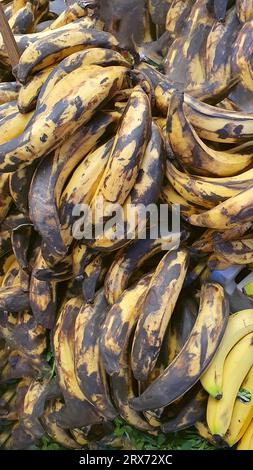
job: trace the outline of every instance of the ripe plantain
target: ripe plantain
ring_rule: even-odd
[[[149,286],[147,290],[141,310],[133,341],[131,359],[131,366],[136,379],[142,381],[147,380],[149,374],[155,366],[161,347],[162,341],[184,281],[188,265],[188,254],[186,250],[181,249],[172,251],[165,254],[158,265],[153,275]]]
[[[238,195],[234,196],[219,204],[215,207],[201,214],[191,215],[189,218],[189,222],[193,225],[212,228],[221,230],[231,228],[238,224],[242,224],[253,220],[252,207],[253,187],[252,185],[247,188],[239,193]]]
[[[14,82],[3,82],[1,83],[0,84],[0,105],[17,100],[18,96],[19,88],[20,87],[18,83]]]
[[[240,240],[233,240],[229,241],[223,240],[220,236],[216,236],[214,240],[214,249],[217,254],[221,254],[227,261],[233,264],[243,264],[241,265],[249,264],[253,262],[253,239],[246,236]]]
[[[116,303],[111,308],[106,316],[102,329],[100,340],[100,350],[102,359],[106,370],[109,375],[113,375],[119,373],[121,360],[124,353],[127,349],[130,336],[137,321],[140,313],[140,306],[142,303],[151,278],[150,274],[146,276],[129,288],[124,291]]]
[[[39,72],[33,77],[24,85],[20,89],[17,102],[19,111],[24,114],[34,109],[35,109],[39,93],[45,81],[54,69],[53,65]]]
[[[94,21],[89,18],[82,18],[76,26],[76,28],[70,27],[68,26],[64,32],[59,29],[51,32],[47,37],[47,46],[45,49],[45,34],[39,39],[27,47],[21,56],[18,64],[15,70],[15,75],[18,81],[23,84],[37,71],[41,70],[65,58],[73,53],[89,47],[115,48],[118,44],[118,43],[115,37],[109,33],[91,28],[94,26]]]
[[[251,65],[249,58],[252,54],[252,24],[253,26],[252,20],[243,24],[236,38],[235,42],[233,46],[233,52],[231,60],[232,66],[232,70],[234,74],[239,74],[240,76],[241,82],[244,88],[252,93],[253,87],[253,73]]]
[[[222,398],[223,388],[223,376],[224,364],[227,356],[236,344],[245,336],[253,331],[253,310],[247,309],[230,315],[228,322],[227,327],[219,347],[210,365],[201,377],[201,381],[202,385],[211,396],[217,399]]]
[[[171,184],[167,182],[168,183],[165,182],[162,187],[161,190],[161,200],[165,203],[170,207],[175,204],[176,204],[180,206],[180,214],[183,219],[188,220],[188,218],[192,215],[201,213],[204,211],[204,207],[203,209],[197,206],[196,206],[185,199],[179,194],[175,191]]]
[[[0,105],[0,120],[1,120],[14,112],[18,112],[17,101],[15,100]]]
[[[133,91],[129,99],[123,114],[120,125],[113,143],[113,146],[102,178],[93,199],[92,206],[94,210],[97,204],[98,198],[102,198],[105,212],[110,203],[123,204],[129,194],[135,183],[142,160],[150,137],[151,127],[151,111],[148,96],[138,85]]]
[[[103,280],[106,272],[107,268],[103,266],[103,259],[100,253],[95,258],[90,261],[84,269],[84,278],[82,282],[82,292],[84,299],[88,304],[93,302],[95,297],[95,293],[97,289]]]
[[[249,170],[236,176],[221,178],[215,178],[193,175],[179,170],[167,159],[166,166],[166,174],[167,178],[176,191],[187,200],[202,207],[211,208],[223,201],[238,194],[242,190],[247,188],[251,184],[253,173],[252,169]]]
[[[10,208],[12,203],[12,199],[10,194],[9,185],[9,176],[11,176],[8,173],[0,175],[0,191],[1,195],[0,204],[0,220],[5,218]]]
[[[105,289],[105,295],[109,304],[112,305],[118,300],[120,296],[127,287],[130,279],[134,272],[144,264],[146,260],[147,260],[162,250],[162,239],[147,239],[145,240],[139,240],[135,241],[125,249],[120,250],[117,254],[115,259],[111,265],[106,276],[104,285]]]
[[[36,168],[38,162],[36,160],[34,163],[14,172],[9,174],[9,187],[11,196],[14,203],[18,210],[22,213],[28,215],[29,210],[28,205],[28,201],[29,193],[31,182],[35,172]]]
[[[229,427],[237,395],[242,384],[245,378],[253,364],[253,356],[252,352],[253,344],[253,334],[249,333],[237,342],[225,359],[223,372],[222,397],[220,400],[215,400],[211,395],[209,398],[207,408],[207,421],[209,428],[213,435],[224,437]]]
[[[3,145],[9,141],[10,142],[17,137],[21,135],[29,124],[32,118],[33,113],[28,113],[24,115],[17,110],[10,114],[9,114],[1,120],[1,130],[0,145],[3,144]]]
[[[211,361],[223,336],[226,326],[228,318],[228,303],[223,289],[219,284],[211,283],[202,285],[200,302],[199,313],[196,321],[189,337],[181,351],[160,376],[137,398],[131,401],[131,406],[136,410],[143,410],[159,408],[170,404],[189,390],[199,379]]]
[[[40,157],[54,148],[65,138],[69,136],[72,132],[82,125],[88,122],[101,103],[109,100],[110,96],[117,90],[121,88],[126,71],[125,67],[109,67],[99,70],[93,66],[89,73],[83,74],[82,69],[73,72],[61,80],[54,88],[54,92],[49,94],[45,103],[35,114],[36,118],[28,128],[16,139],[10,143],[0,145],[0,172],[9,172],[28,165],[35,159]]]
[[[56,442],[62,446],[67,448],[74,449],[78,449],[79,447],[75,440],[70,437],[68,432],[57,424],[57,414],[64,406],[59,398],[48,401],[41,419],[42,424],[48,435]]]
[[[13,34],[23,34],[30,33],[34,32],[35,14],[35,7],[31,2],[27,2],[24,7],[20,9],[15,13],[12,15],[8,22]]]
[[[236,174],[248,167],[251,161],[252,157],[249,155],[236,154],[232,155],[227,152],[214,150],[206,145],[200,138],[190,123],[183,110],[183,103],[184,99],[182,94],[175,92],[171,98],[166,127],[167,131],[167,137],[170,145],[180,164],[193,173],[206,176],[231,176]]]
[[[236,0],[236,10],[238,18],[241,23],[244,23],[248,21],[252,20],[253,16],[253,4],[252,0]]]
[[[106,374],[100,356],[99,344],[101,327],[106,317],[108,306],[104,295],[103,288],[97,294],[92,305],[84,304],[77,315],[75,322],[74,345],[75,353],[75,367],[77,379],[80,387],[85,396],[95,407],[100,413],[108,419],[112,419],[117,416],[117,412],[111,402]]]

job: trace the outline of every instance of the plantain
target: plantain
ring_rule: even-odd
[[[30,123],[33,113],[28,113],[24,115],[17,110],[10,114],[9,114],[1,120],[1,132],[0,145],[3,144],[3,145],[9,141],[10,143],[14,139],[22,134],[29,123]]]
[[[75,352],[75,368],[78,382],[81,389],[85,396],[95,407],[100,413],[108,419],[112,419],[118,415],[111,402],[106,374],[100,357],[99,340],[102,324],[106,317],[108,306],[104,295],[103,288],[97,294],[92,305],[84,304],[77,316],[75,322],[75,332],[74,336]]]
[[[81,242],[76,242],[72,250],[72,256],[73,274],[75,278],[79,281],[79,280],[83,280],[85,275],[84,271],[85,267],[89,264],[92,259],[96,257],[96,252],[92,250]]]
[[[116,48],[114,47],[118,45],[118,43],[115,37],[109,33],[91,28],[94,26],[94,21],[89,18],[82,18],[79,22],[76,28],[68,27],[64,32],[59,29],[50,33],[47,37],[47,48],[44,47],[45,35],[27,47],[20,57],[19,63],[14,71],[16,77],[19,82],[23,84],[37,71],[44,69],[54,63],[63,59],[73,53],[88,47]]]
[[[113,143],[113,146],[102,178],[93,199],[92,204],[94,210],[98,203],[98,199],[103,199],[105,214],[107,207],[112,203],[123,204],[134,185],[145,151],[150,136],[151,126],[151,113],[149,99],[145,92],[138,86],[133,90],[123,114],[120,125]]]
[[[93,65],[104,66],[116,65],[128,67],[130,66],[129,62],[118,52],[112,49],[108,49],[100,47],[95,47],[74,53],[67,57],[58,64],[52,68],[51,72],[42,87],[39,93],[37,103],[37,109],[41,106],[49,93],[53,90],[55,85],[63,78],[71,72],[79,68],[88,67]],[[39,75],[37,73],[34,79]]]
[[[115,304],[110,308],[103,325],[100,340],[100,350],[102,359],[106,370],[109,375],[119,374],[120,370],[120,363],[124,353],[127,349],[130,336],[137,321],[140,313],[140,306],[142,303],[151,278],[149,274],[143,278],[132,286],[124,291]]]
[[[34,109],[35,109],[39,93],[43,85],[48,77],[54,69],[53,66],[45,69],[38,73],[28,81],[25,85],[21,86],[18,97],[17,103],[20,113],[24,114]]]
[[[222,240],[221,236],[216,236],[214,240],[214,249],[217,254],[221,254],[227,261],[233,264],[241,264],[243,265],[252,263],[253,259],[253,239],[246,237],[240,240],[234,240],[228,241]]]
[[[188,220],[188,218],[192,215],[201,213],[205,210],[201,208],[197,206],[196,206],[183,198],[181,195],[176,192],[172,186],[172,185],[167,182],[167,183],[163,184],[162,188],[161,189],[161,200],[165,203],[170,207],[175,204],[180,205],[180,214],[183,219]]]
[[[56,259],[65,255],[67,250],[60,229],[60,221],[58,211],[62,190],[71,173],[75,168],[86,156],[97,143],[107,130],[112,123],[117,122],[118,114],[107,112],[98,112],[90,122],[82,126],[57,149],[54,154],[47,156],[41,163],[36,173],[31,186],[29,202],[30,204],[30,215],[36,228],[47,245],[51,253],[55,254]],[[44,222],[50,218],[50,225]],[[45,186],[45,177],[48,182]]]
[[[202,286],[201,292],[199,312],[198,316],[190,335],[184,346],[174,360],[168,365],[163,374],[150,385],[139,397],[132,400],[130,405],[136,410],[143,410],[159,408],[170,404],[189,390],[198,380],[211,361],[223,336],[227,323],[229,310],[228,303],[223,289],[219,284],[211,283],[207,283]],[[191,357],[190,362],[187,358]]]
[[[208,8],[214,15],[215,19],[220,22],[224,22],[225,21],[227,9],[233,4],[233,1],[229,0],[208,0]]]
[[[171,99],[167,122],[167,131],[169,143],[178,160],[183,167],[196,174],[207,176],[232,176],[247,168],[251,161],[251,155],[246,155],[236,154],[232,155],[227,152],[214,150],[207,146],[199,137],[187,118],[183,110],[183,95],[175,92]]]
[[[0,83],[0,105],[11,102],[15,100],[17,100],[18,96],[19,88],[19,84],[15,82],[4,82]]]
[[[0,220],[5,218],[11,206],[12,202],[12,200],[9,189],[9,174],[8,173],[0,175],[0,190],[1,194],[0,205]]]
[[[134,187],[125,201],[123,207],[125,220],[128,208],[138,213],[138,207],[142,206],[146,207],[150,204],[155,203],[159,197],[160,189],[164,171],[164,152],[162,139],[158,127],[153,123],[152,123],[150,140],[147,145],[146,151],[140,167]],[[146,224],[145,215],[144,218],[139,217],[130,227],[127,227],[127,220],[125,223],[125,230],[124,237],[119,240],[115,234],[115,227],[104,228],[104,234],[101,236],[98,235],[95,240],[88,244],[91,248],[103,251],[113,251],[130,242],[129,240],[137,238],[137,234],[142,232]]]
[[[184,30],[188,15],[189,15],[193,4],[193,0],[173,0],[170,5],[167,13],[166,20],[166,30],[170,33],[170,37],[174,38],[181,34]]]
[[[252,53],[252,21],[247,21],[249,22],[244,23],[239,32],[236,38],[233,49],[233,54],[231,60],[232,66],[232,70],[234,74],[239,73],[240,77],[243,87],[247,90],[251,92],[253,89],[253,78],[252,80],[253,73],[250,62],[249,58]]]
[[[54,92],[49,95],[43,107],[35,114],[36,118],[23,134],[22,134],[10,144],[8,153],[7,151],[8,143],[0,145],[0,172],[6,172],[8,168],[14,171],[18,168],[25,166],[54,148],[64,137],[66,138],[75,129],[88,122],[99,105],[108,100],[111,94],[119,88],[121,88],[126,69],[118,66],[119,67],[108,67],[100,70],[92,68],[90,72],[83,75],[82,70],[75,71],[62,79],[54,88]],[[67,90],[69,89],[68,99],[60,99],[66,96]],[[73,81],[70,77],[74,74]],[[66,88],[62,85],[65,81]],[[89,93],[92,88],[92,95]],[[34,149],[36,146],[36,154]],[[61,116],[60,120],[57,119]]]
[[[34,6],[31,2],[27,2],[26,4],[15,13],[13,14],[9,20],[9,25],[14,35],[15,34],[21,34],[32,33],[34,29],[35,15],[35,10]]]
[[[67,5],[67,8],[62,11],[60,15],[50,24],[49,29],[52,30],[52,29],[56,29],[65,25],[71,23],[77,19],[80,18],[87,16],[88,13],[87,8],[85,2],[83,5],[79,2],[74,2],[73,4],[69,5]]]
[[[74,322],[83,303],[81,297],[77,297],[71,299],[64,304],[57,319],[53,336],[54,351],[58,377],[59,379],[59,385],[65,401],[65,406],[61,411],[61,415],[58,420],[58,424],[62,424],[65,427],[79,427],[79,424],[73,423],[80,423],[80,427],[101,422],[103,418],[97,412],[95,408],[87,400],[79,386],[75,371],[74,360]]]
[[[133,341],[131,359],[131,365],[135,379],[143,381],[147,379],[149,374],[155,366],[161,347],[162,341],[184,281],[188,264],[188,254],[186,250],[174,250],[165,254],[158,265],[153,275],[145,296],[141,310]]]
[[[48,401],[41,419],[42,424],[48,435],[56,442],[62,446],[66,448],[74,449],[78,449],[80,447],[73,438],[69,435],[68,431],[60,427],[57,423],[57,415],[64,406],[59,398]]]
[[[31,239],[32,233],[32,225],[24,225],[12,231],[11,237],[12,245],[12,249],[17,261],[19,266],[21,270],[27,271],[29,270],[28,265],[29,264],[28,260],[28,256],[29,244]]]
[[[252,169],[246,171],[236,176],[221,178],[208,177],[193,175],[179,170],[167,159],[166,166],[166,174],[167,178],[176,191],[185,199],[201,207],[211,208],[223,201],[238,194],[245,189],[251,184],[253,173]]]
[[[216,229],[225,229],[234,227],[235,225],[251,221],[252,219],[251,210],[252,212],[251,199],[253,193],[253,189],[252,185],[246,189],[242,191],[237,195],[226,200],[215,207],[201,214],[191,215],[189,218],[189,222],[194,225]]]
[[[134,272],[138,269],[149,259],[162,250],[162,239],[147,239],[145,240],[139,240],[135,241],[125,249],[120,250],[117,254],[115,259],[111,265],[106,276],[104,284],[106,297],[109,304],[112,305],[117,301],[124,290],[128,287],[129,281]]]
[[[175,416],[169,419],[166,417],[162,423],[161,428],[164,433],[177,432],[181,430],[186,429],[192,426],[197,422],[201,420],[205,417],[206,406],[208,397],[208,395],[198,383],[194,387],[187,392],[179,401],[177,405],[175,405]]]
[[[14,112],[18,112],[17,101],[15,100],[0,105],[0,120],[1,120]]]

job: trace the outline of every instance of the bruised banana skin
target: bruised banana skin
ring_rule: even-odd
[[[77,242],[74,246],[72,252],[72,253],[73,275],[75,279],[79,281],[84,279],[84,270],[89,263],[96,257],[96,252],[92,250],[81,242]]]
[[[109,33],[87,28],[87,19],[91,23],[90,26],[94,26],[94,22],[88,18],[86,18],[79,22],[78,28],[69,30],[65,32],[53,31],[47,39],[46,46],[44,37],[36,41],[28,46],[21,56],[15,71],[15,75],[18,81],[23,84],[27,82],[28,78],[37,71],[41,70],[54,63],[63,59],[73,53],[89,47],[113,48],[119,45],[115,37]]]
[[[15,313],[20,312],[24,310],[29,309],[29,300],[28,293],[24,291],[21,287],[17,286],[14,287],[0,288],[0,312],[7,311]]]
[[[227,152],[217,151],[210,148],[201,140],[187,118],[183,110],[183,95],[178,93],[174,93],[171,99],[166,128],[168,141],[180,164],[189,170],[196,174],[206,176],[217,176],[221,177],[232,176],[242,171],[248,167],[252,160],[252,156],[237,154],[231,155]]]
[[[142,204],[146,207],[150,204],[155,203],[159,197],[164,171],[164,151],[162,138],[159,130],[156,124],[152,122],[151,131],[151,136],[146,149],[134,186],[126,200],[123,207],[124,212],[129,205],[137,207]],[[102,238],[98,237],[93,241],[88,243],[91,248],[103,251],[113,251],[129,243],[129,239],[133,239],[137,238],[137,232],[141,233],[143,227],[136,224],[128,234],[127,239],[119,239],[115,238],[115,234],[112,228],[108,229],[105,228],[105,232]]]
[[[234,74],[239,73],[242,84],[245,89],[252,92],[253,88],[253,72],[250,60],[253,51],[252,44],[253,35],[252,32],[253,20],[252,20],[245,23],[240,30],[236,38],[235,42],[233,46],[233,52],[231,60],[232,64],[232,69]]]
[[[5,218],[11,206],[12,202],[12,200],[9,188],[9,176],[11,176],[8,173],[0,175],[0,191],[1,195],[0,204],[0,221]]]
[[[181,32],[185,25],[185,23],[192,7],[193,2],[190,0],[185,1],[183,0],[175,0],[171,2],[166,18],[166,23],[165,27],[172,37],[175,37]]]
[[[231,197],[235,196],[245,189],[251,184],[253,176],[253,170],[251,169],[236,176],[224,178],[216,178],[193,175],[180,171],[168,159],[166,162],[166,174],[167,178],[175,190],[184,198],[189,201],[202,207],[211,208]]]
[[[50,400],[47,404],[41,419],[43,426],[49,436],[55,441],[64,447],[72,449],[78,449],[79,447],[75,440],[70,437],[68,432],[62,428],[57,424],[57,414],[64,406],[59,398],[55,400]]]
[[[218,284],[212,283],[207,283],[202,286],[199,313],[189,338],[180,352],[164,371],[139,397],[132,400],[130,405],[136,410],[145,410],[159,408],[170,404],[185,393],[197,382],[212,359],[222,338],[227,323],[229,311],[229,306],[222,287]]]
[[[34,276],[38,279],[44,281],[54,281],[59,282],[70,279],[73,273],[72,268],[72,258],[71,254],[70,254],[63,258],[58,263],[51,267],[48,266],[44,258],[43,253],[43,245],[41,248],[41,255],[42,259],[38,267],[33,269]]]
[[[219,230],[231,228],[238,224],[253,221],[253,209],[252,205],[253,195],[253,186],[251,185],[237,195],[226,200],[215,207],[201,214],[191,215],[189,218],[189,222],[193,225],[201,226]]]
[[[111,139],[88,154],[84,160],[80,162],[78,166],[74,171],[61,197],[59,212],[62,228],[62,237],[66,246],[68,247],[72,241],[74,227],[73,222],[77,219],[73,214],[74,208],[79,204],[90,204],[98,185],[100,182],[107,164],[113,144],[113,137]]]
[[[253,310],[249,309],[245,309],[237,312],[229,316],[227,327],[219,347],[214,357],[212,362],[200,379],[203,386],[212,397],[217,399],[222,397],[224,363],[228,354],[241,339],[253,331]]]
[[[121,66],[130,67],[130,63],[118,52],[112,49],[100,48],[95,47],[74,53],[64,59],[57,65],[53,67],[50,74],[41,88],[38,96],[37,105],[37,110],[42,105],[49,93],[53,90],[55,85],[65,76],[74,70],[82,67],[86,67],[94,65],[103,66],[119,65]],[[36,74],[35,78],[39,74]]]
[[[251,0],[236,0],[236,10],[238,18],[241,23],[244,23],[253,19],[253,1]]]
[[[114,92],[121,88],[126,71],[124,67],[117,66],[99,70],[92,70],[83,76],[82,71],[77,72],[71,72],[74,76],[72,81],[70,74],[62,79],[55,87],[54,92],[50,94],[43,106],[36,115],[36,120],[25,130],[23,134],[9,144],[0,145],[0,172],[9,172],[28,165],[33,161],[51,150],[65,137],[69,136],[76,128],[88,122],[98,107],[103,102],[109,99]],[[69,91],[67,98],[61,99],[64,88],[63,81],[65,81],[66,86]]]
[[[35,161],[34,163],[12,173],[10,173],[9,181],[9,185],[10,193],[15,205],[20,212],[28,215],[29,211],[28,204],[28,199],[30,187],[36,168],[37,162]]]
[[[139,307],[142,303],[146,291],[150,282],[151,276],[147,275],[134,285],[124,291],[115,304],[110,309],[103,324],[100,340],[100,352],[106,370],[109,375],[119,374],[120,370],[120,363],[124,353],[127,349],[129,338],[137,321],[140,311]]]
[[[208,3],[208,8],[214,16],[216,20],[220,22],[224,22],[225,21],[227,9],[230,7],[232,2],[229,0],[209,0]]]
[[[242,383],[249,372],[253,364],[253,356],[252,352],[253,344],[253,334],[251,333],[243,337],[232,349],[225,360],[223,374],[222,397],[220,400],[216,400],[211,396],[209,396],[207,408],[207,420],[209,428],[213,435],[224,437],[229,427],[235,403],[236,398]]]
[[[139,430],[152,433],[155,432],[153,428],[145,420],[142,414],[135,411],[129,405],[130,400],[135,397],[135,385],[134,380],[129,362],[127,351],[125,351],[121,358],[120,369],[118,374],[114,374],[111,378],[111,391],[114,403],[121,417],[128,423],[132,425]]]
[[[246,236],[242,240],[226,241],[221,239],[221,237],[217,236],[214,241],[214,248],[216,253],[220,254],[229,262],[233,264],[249,264],[253,262],[253,239]]]
[[[123,114],[119,128],[117,132],[105,171],[94,197],[93,206],[95,210],[96,200],[98,197],[103,199],[106,212],[106,207],[113,203],[123,204],[129,194],[135,183],[140,166],[150,137],[151,127],[151,112],[149,99],[145,92],[138,86],[133,90]]]
[[[86,156],[96,144],[110,126],[117,122],[118,117],[117,113],[111,113],[99,112],[85,125],[81,127],[52,154],[44,159],[40,165],[34,177],[31,188],[29,200],[30,206],[30,216],[35,226],[45,242],[52,258],[55,262],[65,256],[67,249],[65,242],[69,236],[69,231],[71,227],[66,226],[66,235],[64,236],[59,216],[60,197],[65,183],[71,173],[82,159],[86,160]],[[45,216],[47,221],[50,219],[50,225],[45,220]],[[50,259],[46,258],[46,261],[50,263]]]
[[[237,240],[243,237],[252,227],[252,222],[247,222],[243,224],[239,224],[234,227],[223,232],[219,232],[213,229],[208,229],[203,233],[201,237],[192,244],[191,249],[194,253],[199,252],[208,253],[212,253],[214,250],[214,245],[215,237],[220,236],[221,240],[228,241],[232,241]]]
[[[29,270],[28,252],[31,239],[33,234],[32,229],[32,225],[24,225],[15,230],[11,234],[11,239],[13,252],[21,270],[28,272]]]
[[[3,82],[1,83],[0,84],[0,105],[17,100],[19,91],[20,84],[19,86],[16,82]]]
[[[52,22],[48,29],[56,29],[74,21],[79,18],[81,18],[87,16],[87,9],[85,5],[83,6],[77,2],[76,2],[71,5],[68,5],[66,9]]]
[[[12,113],[7,115],[6,117],[1,120],[1,128],[0,145],[7,143],[8,141],[11,142],[11,140],[17,138],[24,132],[26,128],[30,123],[34,113],[28,113],[24,115],[17,110]]]
[[[181,290],[186,273],[188,264],[188,253],[184,250],[174,250],[166,254],[159,263],[153,275],[142,305],[141,310],[132,345],[131,364],[134,376],[138,381],[145,381],[154,367],[156,363],[164,336],[178,297]]]
[[[112,305],[118,300],[120,296],[127,287],[130,279],[135,270],[141,267],[145,262],[147,260],[162,250],[162,239],[147,239],[145,240],[139,240],[135,241],[127,248],[120,251],[111,265],[105,279],[104,288],[105,286],[105,295],[109,304]]]
[[[75,368],[78,382],[82,391],[86,397],[95,407],[104,416],[111,420],[117,416],[117,412],[112,404],[110,399],[108,385],[104,367],[100,358],[99,343],[99,337],[102,324],[106,316],[108,306],[102,289],[97,294],[92,305],[84,305],[80,310],[76,318],[75,323]]]
[[[49,67],[39,72],[33,77],[25,85],[21,86],[19,93],[17,102],[19,111],[24,114],[34,109],[35,109],[38,95],[45,81],[51,73],[54,67]]]
[[[64,422],[64,413],[67,420],[71,413],[73,421],[78,421],[82,422],[84,426],[101,422],[104,419],[98,414],[96,410],[87,400],[79,386],[75,372],[74,359],[74,323],[77,316],[84,301],[79,297],[75,297],[66,302],[63,307],[57,320],[53,337],[53,341],[56,364],[60,388],[64,397],[65,406],[62,412],[61,420]]]
[[[192,389],[187,392],[186,397],[182,397],[182,403],[178,403],[179,410],[175,417],[163,422],[161,426],[161,430],[165,433],[176,432],[186,429],[194,425],[197,421],[201,420],[205,417],[206,407],[208,395],[203,389],[196,384]],[[185,403],[184,398],[186,401]]]

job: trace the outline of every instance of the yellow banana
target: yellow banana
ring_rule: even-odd
[[[224,437],[229,427],[237,394],[245,378],[253,364],[253,356],[252,352],[253,344],[253,334],[249,333],[237,342],[227,356],[224,363],[223,373],[222,394],[222,398],[219,400],[215,400],[211,395],[209,398],[207,408],[207,420],[209,428],[213,435]]]
[[[253,420],[252,420],[247,429],[244,435],[240,441],[237,447],[237,450],[253,450]]]
[[[231,447],[242,438],[246,431],[253,417],[253,368],[251,368],[247,376],[243,382],[240,389],[234,406],[230,424],[225,436],[225,440]]]
[[[38,73],[33,77],[31,79],[27,84],[21,86],[19,93],[17,102],[19,111],[24,114],[34,109],[35,109],[38,95],[45,81],[54,68],[53,66],[45,69]]]
[[[14,112],[8,115],[0,121],[1,136],[0,139],[0,145],[3,144],[3,145],[9,141],[11,141],[22,134],[29,123],[32,119],[33,113],[22,114],[18,111],[14,111]]]
[[[231,315],[230,315],[226,329],[218,350],[213,359],[210,365],[200,379],[203,386],[210,395],[217,399],[222,398],[223,388],[223,384],[224,364],[227,356],[234,346],[245,336],[253,331],[253,310],[248,309],[240,311]]]

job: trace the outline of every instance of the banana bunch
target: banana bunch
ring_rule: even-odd
[[[215,355],[210,365],[200,379],[202,385],[209,394],[207,405],[206,417],[209,430],[216,441],[221,440],[225,441],[229,446],[233,446],[239,442],[238,449],[252,449],[252,445],[250,442],[252,435],[253,404],[252,399],[253,355],[251,350],[252,346],[252,330],[253,310],[248,309],[240,311],[230,315],[224,335]]]

